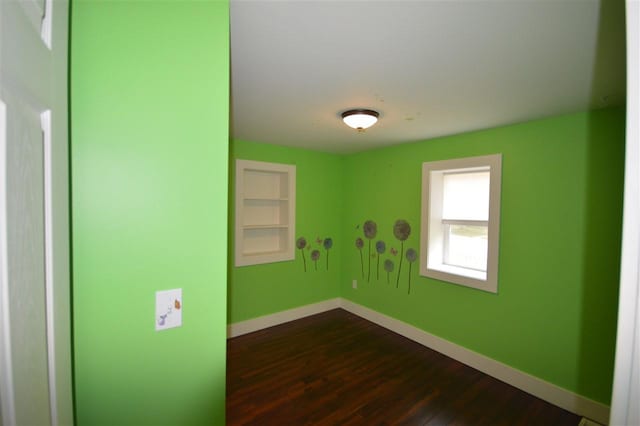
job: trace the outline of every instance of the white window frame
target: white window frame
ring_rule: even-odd
[[[501,153],[492,155],[428,162],[423,163],[422,172],[422,187],[421,240],[420,275],[497,294],[498,282],[498,271],[501,185],[501,169],[502,157]],[[443,176],[447,173],[462,173],[488,170],[490,174],[489,205],[489,221],[459,221],[443,220],[442,216],[443,182]],[[488,226],[488,241],[487,268],[486,272],[473,269],[444,264],[445,242],[444,227],[450,224],[459,224]]]

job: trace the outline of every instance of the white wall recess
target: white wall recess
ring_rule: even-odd
[[[235,223],[235,266],[242,266],[290,260],[294,260],[295,216],[295,190],[296,166],[292,165],[244,160],[236,160]]]

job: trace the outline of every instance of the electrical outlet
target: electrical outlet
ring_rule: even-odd
[[[158,331],[181,326],[182,324],[182,289],[172,289],[174,290],[156,291],[156,298],[155,321],[155,329]]]
[[[353,289],[357,289],[358,288],[358,284],[356,279],[355,278],[352,282],[352,287]]]

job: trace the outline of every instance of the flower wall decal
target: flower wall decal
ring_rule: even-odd
[[[396,288],[399,288],[400,277],[402,274],[402,267],[405,260],[409,263],[408,270],[408,294],[411,293],[411,278],[413,264],[418,258],[418,254],[417,250],[413,248],[409,248],[405,251],[405,243],[410,238],[412,229],[408,221],[399,219],[394,222],[392,229],[393,236],[400,242],[400,246],[399,250],[394,247],[389,245],[382,239],[374,240],[378,235],[378,227],[376,222],[372,220],[365,220],[362,226],[362,230],[364,237],[368,240],[369,254],[368,268],[365,275],[364,264],[364,257],[363,253],[365,240],[361,237],[355,238],[355,244],[360,253],[360,261],[362,278],[367,278],[367,282],[371,282],[371,258],[376,257],[374,268],[376,273],[376,280],[380,281],[380,264],[382,261],[384,270],[387,274],[387,284],[390,284],[392,277],[392,273],[395,273],[396,283]],[[389,257],[384,260],[384,253],[389,253]],[[361,225],[356,225],[355,229],[359,230]],[[399,259],[397,261],[393,258],[399,255]]]
[[[402,264],[402,260],[404,256],[404,242],[409,236],[411,232],[411,227],[407,221],[400,219],[395,222],[393,230],[394,235],[401,243],[401,247],[399,263],[397,279],[396,288],[399,286],[399,282]]]
[[[306,239],[303,237],[299,237],[296,241],[296,247],[301,250],[305,248],[307,245]]]
[[[368,220],[364,222],[363,229],[364,235],[368,240],[368,245],[369,255],[368,264],[367,281],[370,282],[371,264],[371,240],[375,238],[377,233],[377,225],[373,220]]]
[[[362,238],[358,237],[355,241],[356,248],[358,249],[360,253],[361,268],[362,274],[363,279],[364,277],[364,271],[363,260],[362,249],[364,245],[364,240],[363,242]]]
[[[386,249],[386,245],[384,241],[380,240],[376,242],[376,251],[378,255],[377,258],[377,272],[376,279],[379,280],[379,273],[380,259],[381,255],[385,253]]]
[[[376,237],[377,231],[377,225],[374,221],[370,220],[366,220],[363,226],[363,230],[364,234],[367,239],[372,239]]]
[[[407,240],[411,232],[411,226],[407,221],[403,220],[397,220],[394,225],[393,231],[394,235],[398,240],[403,241]]]
[[[327,261],[326,262],[326,269],[328,272],[329,266],[329,250],[333,247],[334,243],[332,238],[328,237],[325,238],[317,237],[308,241],[305,237],[298,237],[295,242],[295,246],[300,251],[303,262],[303,268],[304,272],[308,272],[307,270],[306,261],[307,255],[305,255],[305,251],[309,251],[308,255],[314,263],[314,270],[318,271],[318,262],[321,258],[323,249],[326,250]]]
[[[327,272],[329,269],[329,250],[332,248],[333,244],[332,238],[325,238],[323,242],[323,246],[326,251],[326,266]]]
[[[307,245],[307,240],[303,237],[299,237],[296,241],[296,247],[301,251],[303,262],[304,268],[305,273],[306,271],[306,261],[304,253],[304,250]]]
[[[410,294],[411,284],[411,271],[412,263],[416,261],[418,256],[416,250],[412,248],[409,248],[406,253],[406,258],[409,263],[409,267],[408,288],[408,294]]]
[[[394,262],[390,259],[386,259],[384,263],[384,268],[387,273],[387,284],[389,284],[390,283],[389,278],[391,272],[393,272],[394,268]]]
[[[316,249],[315,249],[311,251],[311,260],[315,261],[314,262],[316,272],[317,270],[317,261],[319,260],[320,256],[320,251]]]

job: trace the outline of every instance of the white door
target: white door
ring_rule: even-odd
[[[21,425],[64,425],[73,423],[71,395],[69,262],[67,84],[68,2],[55,0],[0,0],[0,426]]]
[[[622,249],[616,356],[610,421],[610,425],[640,425],[640,245],[640,68],[640,0],[626,0],[627,58],[627,108],[625,178]]]

